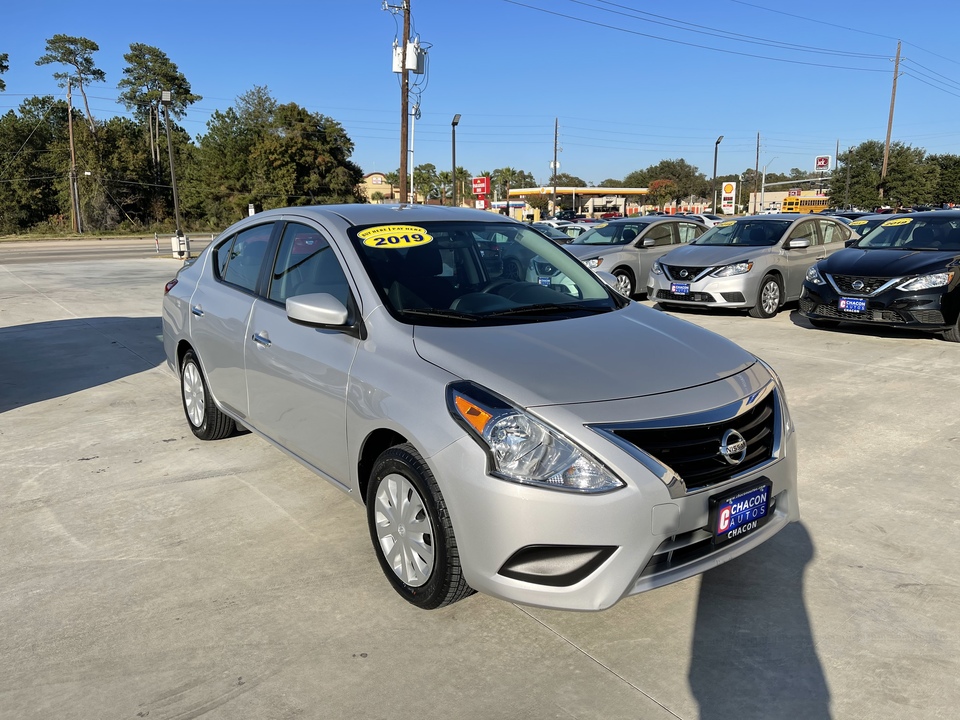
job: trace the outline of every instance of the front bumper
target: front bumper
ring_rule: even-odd
[[[689,294],[678,294],[671,289],[673,282],[664,274],[658,275],[650,273],[647,283],[647,296],[649,300],[666,302],[671,304],[707,307],[738,308],[748,308],[756,305],[759,281],[754,272],[749,272],[741,275],[719,278],[708,276],[694,282],[685,283],[689,286]]]
[[[574,439],[626,481],[627,486],[612,492],[594,495],[549,490],[496,479],[479,469],[486,468],[487,457],[477,443],[466,437],[428,458],[453,520],[464,576],[473,589],[510,601],[542,607],[575,610],[602,610],[629,596],[700,574],[761,544],[799,516],[795,436],[787,415],[774,458],[760,467],[709,487],[690,491],[668,485],[630,452],[584,426]],[[745,537],[714,547],[710,533],[710,498],[762,477],[770,480],[775,504],[765,525]],[[683,407],[684,398],[674,398],[674,406]]]
[[[956,310],[946,306],[944,302],[947,288],[938,288],[925,292],[908,292],[893,288],[873,296],[843,295],[829,284],[817,285],[805,281],[799,305],[800,313],[807,318],[873,325],[892,326],[926,330],[936,332],[952,328],[956,322]],[[864,299],[867,307],[858,313],[839,308],[841,297]]]

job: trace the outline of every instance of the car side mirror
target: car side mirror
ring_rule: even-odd
[[[608,286],[613,290],[617,290],[618,285],[618,281],[616,277],[612,273],[605,271],[595,271],[595,274]]]
[[[810,247],[811,243],[809,238],[795,238],[787,241],[784,249],[797,249],[806,248]]]
[[[348,312],[345,306],[333,296],[327,293],[314,293],[291,297],[286,300],[286,310],[288,318],[293,321],[315,326],[340,327],[347,324]]]
[[[849,248],[855,246],[859,240],[859,238],[855,237],[847,239],[844,243],[844,246]]]
[[[646,248],[655,246],[655,239],[651,238],[645,238],[642,242],[642,247]]]

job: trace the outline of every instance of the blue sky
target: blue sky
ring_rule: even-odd
[[[457,130],[457,163],[473,173],[509,165],[532,173],[541,183],[549,180],[555,118],[560,118],[560,169],[595,184],[670,158],[684,158],[710,177],[716,137],[724,135],[718,154],[718,174],[736,173],[755,165],[757,132],[761,137],[761,165],[774,172],[813,168],[814,156],[885,137],[897,39],[904,41],[892,138],[934,153],[960,153],[960,51],[955,47],[956,1],[918,1],[907,6],[887,0],[844,0],[832,3],[786,3],[770,0],[689,0],[684,3],[588,0],[411,0],[415,31],[429,49],[427,83],[421,94],[421,117],[415,124],[414,161],[447,169],[451,162],[451,119],[456,112],[463,116]],[[311,2],[179,1],[148,3],[93,0],[89,3],[8,0],[1,16],[0,51],[10,54],[5,93],[0,93],[0,113],[16,108],[25,96],[63,93],[52,77],[54,66],[36,67],[47,38],[57,33],[89,37],[101,46],[95,58],[108,80],[89,89],[92,113],[100,118],[127,112],[114,101],[129,43],[142,42],[164,49],[202,97],[181,124],[194,136],[204,134],[209,116],[255,85],[266,86],[280,102],[294,102],[340,121],[356,145],[353,159],[367,172],[395,170],[399,164],[399,82],[391,70],[391,47],[401,19],[382,9],[380,0],[315,0]]]

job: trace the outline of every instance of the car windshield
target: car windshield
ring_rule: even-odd
[[[770,220],[754,218],[746,218],[738,221],[730,220],[722,222],[707,231],[701,236],[689,243],[693,245],[732,245],[761,247],[775,245],[782,237],[793,221],[789,220]]]
[[[880,217],[869,219],[860,218],[849,221],[850,228],[862,238],[869,234],[883,223],[891,219],[890,216],[880,216]]]
[[[646,223],[624,222],[604,223],[598,225],[574,239],[572,245],[621,245],[629,243],[637,237],[646,227]]]
[[[549,238],[565,243],[570,242],[570,235],[558,228],[552,226],[535,223],[531,226]]]
[[[960,251],[960,221],[943,218],[923,218],[897,217],[884,220],[872,231],[856,243],[855,247],[865,249],[884,249],[922,251]]]
[[[626,304],[574,258],[544,236],[524,225],[508,222],[427,222],[398,225],[358,226],[348,233],[387,310],[398,320],[411,324],[450,325],[487,325],[560,319],[616,310]]]

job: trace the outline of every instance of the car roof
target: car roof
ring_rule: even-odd
[[[502,222],[521,224],[517,221],[495,213],[467,208],[458,208],[446,206],[399,204],[358,204],[351,204],[303,206],[273,209],[259,213],[254,217],[265,219],[284,215],[295,214],[314,217],[318,220],[339,218],[353,225],[398,224],[405,223],[451,221]]]

